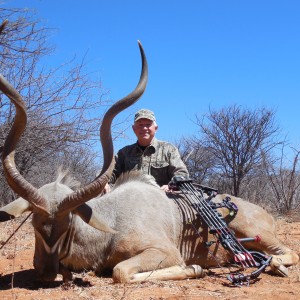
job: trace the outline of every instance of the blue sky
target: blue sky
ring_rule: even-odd
[[[259,108],[263,106],[275,110],[278,123],[282,130],[282,134],[287,136],[292,145],[299,149],[300,145],[299,123],[300,99],[300,1],[252,0],[187,0],[183,1],[175,0],[71,0],[13,0],[5,2],[8,7],[25,7],[36,10],[37,17],[43,20],[48,27],[57,29],[49,41],[56,46],[56,53],[49,58],[49,65],[57,66],[75,56],[82,57],[87,53],[90,70],[102,80],[104,87],[110,90],[110,99],[117,100],[130,92],[137,83],[141,66],[137,40],[142,42],[147,56],[149,67],[149,81],[145,94],[135,106],[122,113],[124,118],[141,108],[151,108],[155,113],[160,127],[156,137],[173,142],[181,137],[196,134],[197,128],[193,122],[196,114],[201,115],[209,111],[209,107],[216,109],[235,104],[250,108]],[[118,142],[115,149],[135,141],[133,134],[129,134],[130,139]]]

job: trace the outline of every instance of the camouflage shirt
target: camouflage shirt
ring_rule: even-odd
[[[170,143],[158,140],[154,138],[151,144],[143,150],[137,143],[125,147],[119,150],[115,157],[116,163],[114,171],[109,183],[114,183],[121,173],[132,170],[140,170],[144,173],[152,175],[160,186],[168,184],[174,175],[179,175],[188,176],[188,171],[180,156],[178,149]]]

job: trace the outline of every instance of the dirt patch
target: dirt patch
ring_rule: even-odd
[[[140,299],[158,300],[167,299],[215,299],[220,297],[224,299],[240,299],[275,300],[300,299],[300,265],[289,268],[290,275],[287,279],[271,275],[267,269],[265,273],[260,275],[259,279],[249,286],[232,287],[226,278],[229,272],[228,268],[212,269],[205,278],[188,280],[163,282],[155,281],[136,284],[114,284],[111,278],[98,278],[91,273],[85,272],[73,275],[75,279],[72,284],[66,285],[62,284],[62,278],[58,276],[55,282],[42,286],[36,281],[32,263],[34,248],[34,236],[30,221],[27,221],[10,241],[0,251],[0,300],[9,299],[50,299],[54,300],[59,299],[65,300],[70,299]],[[285,245],[300,253],[300,222],[288,222],[284,220],[278,220],[278,236]],[[21,219],[0,224],[0,244],[4,242],[23,220]]]

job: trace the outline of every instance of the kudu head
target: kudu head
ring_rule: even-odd
[[[0,209],[0,221],[5,221],[18,216],[29,210],[33,213],[32,221],[35,231],[36,242],[34,260],[34,265],[38,278],[43,281],[53,281],[58,273],[66,273],[59,261],[67,254],[61,250],[68,241],[73,218],[74,214],[79,216],[88,224],[99,230],[107,232],[114,233],[115,231],[104,223],[86,202],[100,194],[103,190],[110,177],[114,167],[114,160],[113,145],[111,135],[111,125],[112,121],[116,115],[137,101],[143,93],[146,87],[148,76],[148,68],[146,59],[142,45],[138,41],[142,60],[142,68],[139,82],[134,91],[114,104],[110,108],[105,114],[100,130],[100,138],[102,146],[104,158],[103,168],[101,174],[92,182],[86,186],[80,189],[75,191],[58,181],[46,185],[39,189],[32,186],[19,172],[15,164],[14,157],[16,146],[20,138],[26,127],[27,119],[26,107],[20,95],[6,80],[1,74],[0,77],[0,90],[9,98],[16,108],[16,114],[14,122],[4,144],[2,155],[4,174],[11,189],[21,197]]]

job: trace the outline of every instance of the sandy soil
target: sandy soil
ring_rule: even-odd
[[[58,277],[54,283],[42,286],[36,282],[32,263],[34,244],[33,230],[29,221],[24,224],[17,233],[7,244],[3,245],[12,232],[16,229],[23,219],[19,219],[0,224],[0,243],[1,247],[0,254],[0,300],[9,299],[55,299],[65,300],[70,299],[147,299],[151,300],[174,299],[240,299],[275,300],[300,299],[300,265],[289,268],[290,275],[287,279],[271,275],[267,269],[265,273],[260,275],[257,281],[248,286],[236,287],[232,286],[226,278],[230,269],[224,268],[211,270],[208,276],[201,279],[161,282],[150,282],[135,284],[114,284],[111,278],[99,278],[90,273],[74,274],[75,282],[68,285],[62,284],[62,278]],[[277,221],[278,225],[278,235],[285,244],[300,254],[300,222],[290,222],[282,219]]]

